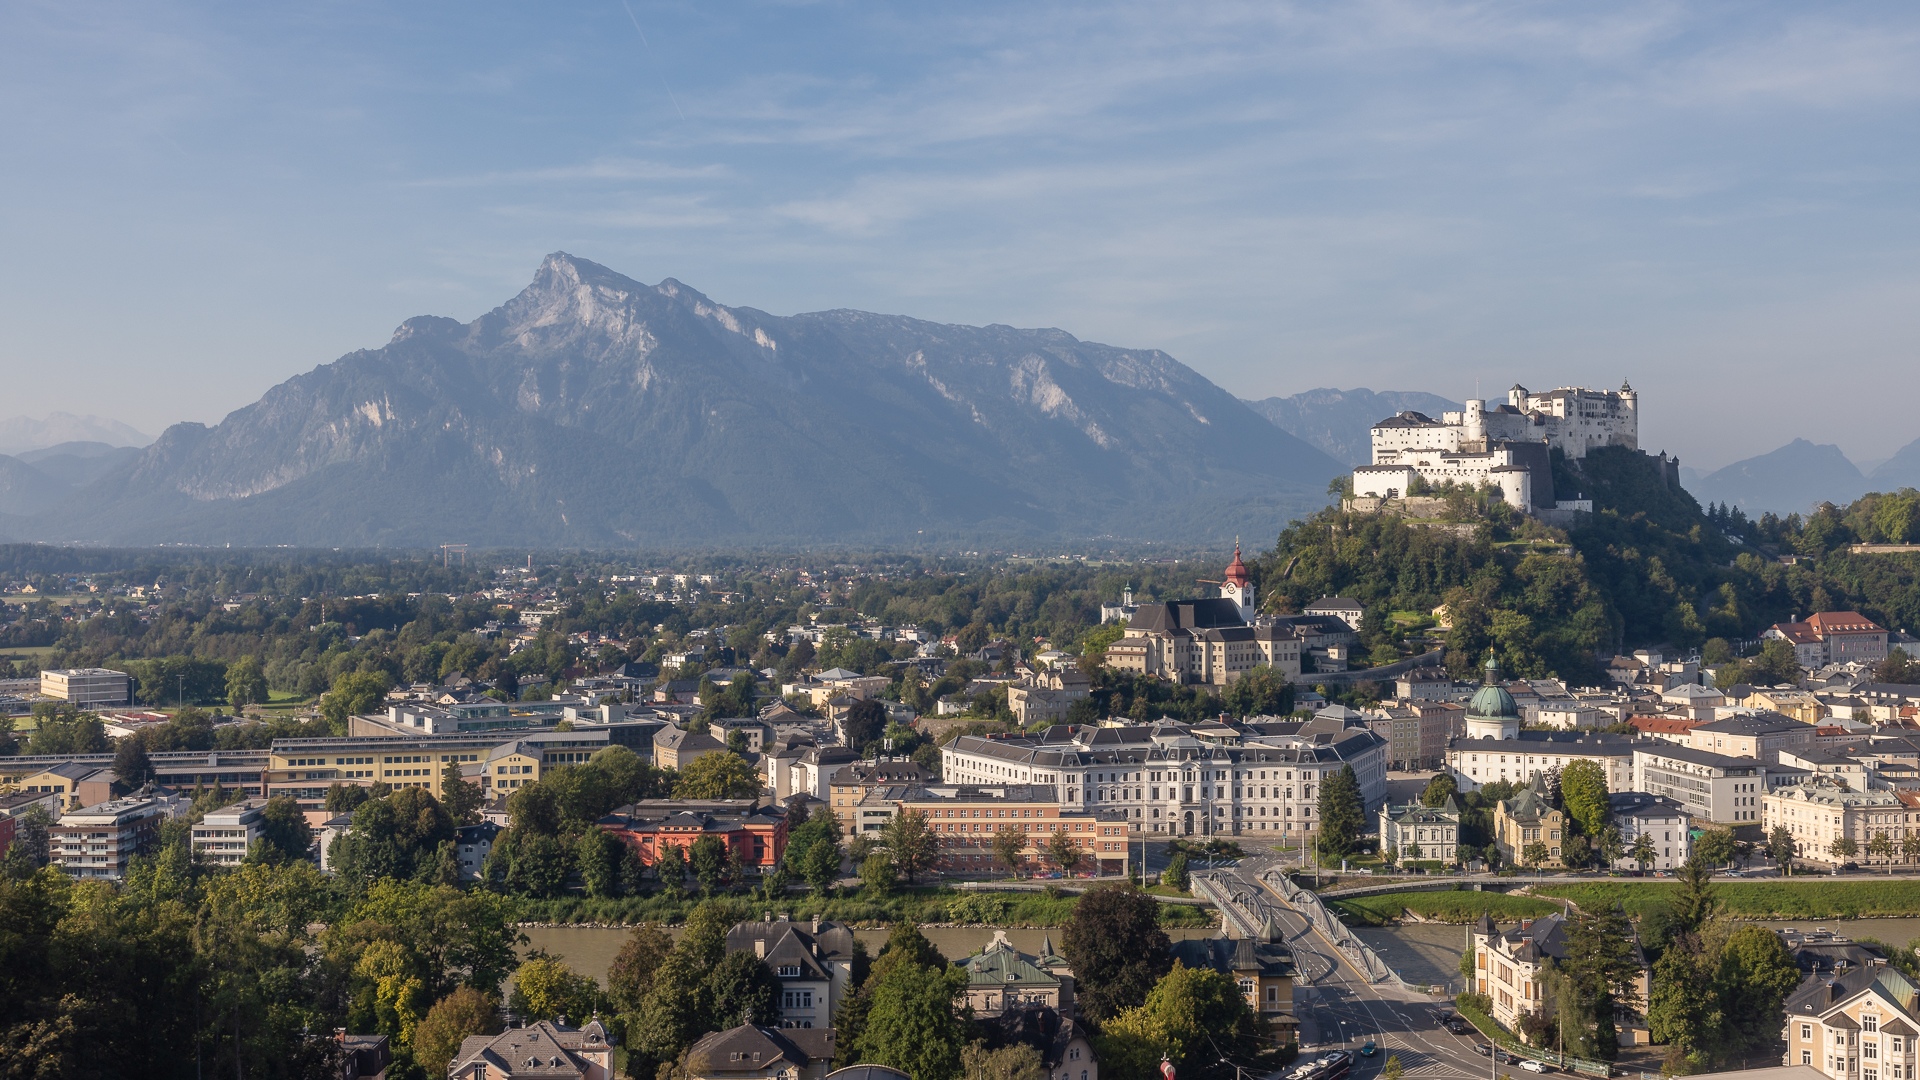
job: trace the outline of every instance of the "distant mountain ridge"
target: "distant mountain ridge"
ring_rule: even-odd
[[[1096,537],[1202,540],[1276,532],[1283,521],[1326,504],[1325,485],[1341,464],[1276,427],[1167,353],[1085,343],[1060,330],[956,326],[841,309],[784,317],[718,303],[670,278],[649,287],[593,263],[556,252],[517,297],[468,324],[429,315],[407,320],[384,347],[356,352],[284,382],[214,426],[181,424],[65,502],[5,531],[52,541],[418,546],[442,543],[571,546]]]
[[[153,442],[152,438],[119,421],[100,416],[55,412],[43,418],[17,416],[0,420],[0,454],[15,456],[67,443],[96,442],[112,447],[143,447]]]
[[[1769,453],[1732,463],[1712,473],[1703,475],[1685,470],[1682,483],[1702,504],[1721,503],[1738,507],[1751,516],[1764,512],[1805,514],[1823,500],[1845,505],[1870,489],[1870,482],[1837,446],[1798,438]]]
[[[1322,388],[1288,396],[1246,401],[1251,408],[1277,426],[1350,467],[1372,462],[1370,429],[1376,422],[1404,411],[1417,411],[1438,419],[1443,412],[1461,410],[1464,405],[1430,393],[1398,391],[1377,392],[1364,388],[1345,390]]]

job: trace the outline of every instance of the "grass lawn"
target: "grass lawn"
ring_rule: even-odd
[[[1560,910],[1562,906],[1550,900],[1486,891],[1456,890],[1452,891],[1391,893],[1332,900],[1328,903],[1348,925],[1379,926],[1401,919],[1403,911],[1409,910],[1426,919],[1450,923],[1468,923],[1485,914],[1503,922],[1536,917]]]
[[[1712,888],[1729,916],[1757,919],[1795,919],[1888,917],[1920,915],[1920,885],[1902,881],[1836,880],[1791,880],[1717,883]],[[1585,910],[1618,904],[1636,918],[1674,894],[1680,885],[1667,880],[1564,885],[1546,885],[1535,888],[1536,895],[1566,898]]]
[[[43,659],[55,653],[56,646],[48,646],[27,646],[11,647],[0,652],[0,659],[16,660],[25,659]]]
[[[971,925],[1050,927],[1065,925],[1078,901],[1078,896],[1051,896],[1038,892],[1006,893],[962,892],[946,888],[928,886],[897,890],[884,897],[869,897],[862,891],[826,899],[813,895],[792,895],[770,904],[759,898],[732,897],[744,911],[784,911],[797,920],[817,916],[855,925],[881,925],[905,919],[924,924],[945,923]],[[658,894],[652,896],[604,899],[578,897],[522,901],[521,919],[532,922],[629,924],[650,921],[672,924],[682,923],[699,899],[694,896],[680,897]],[[1166,927],[1205,927],[1217,924],[1217,914],[1210,908],[1186,905],[1159,904],[1159,922]]]

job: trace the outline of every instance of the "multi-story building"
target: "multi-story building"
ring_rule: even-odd
[[[1797,659],[1803,667],[1810,668],[1853,661],[1876,663],[1886,658],[1889,650],[1889,635],[1887,630],[1858,612],[1842,611],[1817,613],[1806,618],[1773,625],[1763,632],[1763,638],[1786,641],[1794,647]]]
[[[1402,806],[1382,805],[1379,811],[1379,835],[1382,850],[1393,850],[1400,861],[1437,860],[1449,866],[1458,864],[1460,812],[1457,802],[1450,794],[1441,807],[1430,807],[1417,803]]]
[[[925,784],[933,779],[922,766],[908,759],[889,759],[873,761],[858,761],[840,768],[831,780],[829,804],[844,827],[856,832],[875,832],[891,818],[890,813],[870,823],[858,820],[858,808],[870,791],[880,786]]]
[[[855,943],[852,932],[839,924],[816,919],[803,923],[781,918],[737,924],[726,934],[726,948],[731,952],[752,952],[770,968],[779,984],[779,1026],[783,1028],[831,1028],[841,1000],[850,992]]]
[[[1564,813],[1553,806],[1546,793],[1544,777],[1538,778],[1512,798],[1498,801],[1495,806],[1492,822],[1494,837],[1504,864],[1512,866],[1525,865],[1537,868],[1563,866]],[[1544,856],[1536,861],[1529,861],[1529,851]]]
[[[1543,978],[1549,963],[1566,960],[1566,921],[1563,915],[1555,914],[1520,922],[1517,926],[1501,932],[1487,915],[1469,929],[1469,946],[1472,956],[1472,989],[1491,1000],[1493,1019],[1511,1030],[1521,1030],[1519,1019],[1524,1014],[1542,1009],[1545,1001]],[[1630,995],[1618,1004],[1622,1019],[1644,1014],[1649,992],[1650,972],[1636,937],[1632,948],[1639,967]]]
[[[1299,676],[1303,638],[1293,628],[1258,615],[1256,595],[1249,572],[1237,550],[1225,572],[1218,598],[1138,605],[1124,636],[1105,650],[1105,663],[1116,670],[1184,683],[1224,686],[1261,665],[1287,676]]]
[[[938,784],[901,788],[895,800],[900,812],[925,815],[938,843],[935,869],[957,873],[975,873],[993,870],[998,862],[991,843],[995,834],[1006,828],[1024,833],[1023,860],[1030,867],[1046,867],[1068,873],[1093,869],[1102,874],[1126,875],[1129,867],[1128,822],[1119,812],[1063,808],[1049,786],[1025,784],[983,785]],[[1059,867],[1053,861],[1047,846],[1054,833],[1065,833],[1080,851],[1083,859],[1077,867]]]
[[[534,781],[553,767],[583,764],[595,753],[611,744],[606,729],[523,733],[479,731],[440,735],[404,736],[387,735],[275,740],[270,751],[259,751],[269,795],[289,795],[306,808],[318,808],[331,785],[370,786],[377,782],[394,787],[415,787],[443,799],[447,765],[473,766],[484,762],[487,767],[475,776],[487,798]]]
[[[1831,865],[1900,862],[1905,860],[1901,848],[1906,835],[1920,831],[1920,793],[1854,789],[1828,776],[1814,775],[1796,785],[1773,790],[1762,797],[1762,826],[1768,832],[1784,826],[1794,837],[1799,858]],[[1868,851],[1876,836],[1884,834],[1894,847],[1890,855],[1876,855]],[[1846,853],[1842,840],[1852,840],[1852,854]]]
[[[680,769],[707,755],[728,752],[725,743],[704,731],[690,731],[675,727],[664,727],[655,734],[653,744],[653,756],[655,764],[662,768]]]
[[[1201,741],[1185,725],[1163,724],[1152,727],[1056,727],[1037,737],[1007,738],[962,736],[942,747],[942,778],[951,783],[1045,785],[1065,810],[1119,810],[1138,832],[1186,834],[1311,834],[1318,830],[1318,790],[1325,777],[1352,766],[1369,812],[1386,800],[1386,744],[1357,714],[1352,718],[1324,716],[1312,720],[1228,726],[1236,746]]]
[[[127,673],[103,668],[45,670],[40,673],[40,694],[54,699],[69,702],[83,709],[131,705],[131,678]]]
[[[496,838],[503,829],[497,823],[484,821],[477,824],[459,826],[456,830],[455,840],[460,876],[463,881],[478,881],[483,873],[486,861]]]
[[[1538,777],[1561,769],[1574,760],[1588,759],[1600,762],[1606,768],[1609,791],[1631,789],[1633,739],[1600,732],[1521,731],[1521,710],[1512,693],[1501,683],[1499,665],[1490,659],[1485,667],[1483,685],[1475,692],[1464,714],[1465,736],[1449,740],[1445,763],[1461,789],[1471,791],[1491,782],[1530,784]]]
[[[237,866],[244,862],[253,841],[260,837],[264,829],[264,802],[249,801],[208,812],[199,823],[193,826],[190,840],[192,852],[211,864],[221,866]]]
[[[61,796],[60,806],[64,809],[100,804],[113,798],[112,788],[118,778],[109,765],[90,760],[64,760],[56,759],[37,771],[24,773],[13,785],[20,791],[35,794],[53,794]]]
[[[725,844],[731,856],[752,872],[765,873],[779,863],[785,852],[788,832],[787,811],[780,805],[753,800],[648,800],[627,805],[600,819],[598,825],[634,847],[644,865],[653,867],[667,847],[688,849],[705,836],[716,836]]]
[[[1912,1080],[1916,1066],[1916,1039],[1920,1039],[1920,990],[1897,970],[1878,963],[1811,975],[1786,999],[1785,1008],[1786,1064],[1811,1066],[1834,1080]]]
[[[85,879],[122,880],[134,856],[148,853],[157,841],[160,827],[170,814],[171,803],[157,798],[130,797],[66,812],[57,824],[49,828],[50,861],[72,876]]]
[[[1685,808],[1673,799],[1644,792],[1614,792],[1609,795],[1609,817],[1621,836],[1623,855],[1612,864],[1615,869],[1624,870],[1640,869],[1671,870],[1685,865],[1690,856],[1690,818]],[[1634,852],[1641,836],[1646,837],[1654,858],[1644,865],[1635,859]]]
[[[1633,751],[1634,783],[1631,790],[1669,797],[1681,805],[1694,820],[1716,824],[1743,825],[1762,821],[1761,801],[1768,791],[1768,765],[1755,758],[1737,758],[1657,741],[1653,746],[1640,746]]]
[[[448,1067],[447,1080],[520,1080],[527,1077],[542,1080],[613,1080],[615,1073],[611,1055],[616,1041],[596,1018],[576,1028],[552,1021],[538,1021],[526,1026],[509,1028],[498,1035],[472,1035],[464,1039]]]
[[[1268,1025],[1270,1036],[1282,1043],[1293,1041],[1299,1025],[1293,1005],[1296,970],[1293,954],[1284,942],[1284,935],[1269,915],[1259,938],[1217,937],[1185,940],[1173,943],[1170,951],[1176,961],[1192,968],[1208,967],[1235,980],[1250,1010]]]
[[[1816,738],[1816,726],[1777,712],[1767,711],[1729,717],[1695,725],[1687,733],[1686,744],[1695,749],[1732,757],[1750,758],[1770,763],[1778,762],[1781,750],[1812,745]]]
[[[1049,938],[1038,957],[1021,953],[1007,940],[1004,931],[996,931],[993,939],[982,951],[960,962],[968,980],[965,1000],[976,1018],[996,1017],[1010,1010],[1043,1006],[1071,1015],[1073,1011],[1073,984],[1070,965],[1054,951]]]

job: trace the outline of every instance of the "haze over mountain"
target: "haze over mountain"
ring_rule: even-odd
[[[1347,390],[1320,388],[1289,396],[1246,401],[1250,407],[1276,425],[1350,467],[1371,462],[1371,427],[1381,420],[1407,410],[1418,411],[1438,419],[1443,412],[1463,409],[1462,404],[1430,393],[1395,391],[1376,392],[1365,388]]]
[[[1875,487],[1837,446],[1798,439],[1766,454],[1735,462],[1705,476],[1683,468],[1683,485],[1702,503],[1725,503],[1738,507],[1751,516],[1764,512],[1805,514],[1823,500],[1843,505]]]
[[[4,531],[42,540],[328,545],[473,543],[575,546],[1116,537],[1198,541],[1273,534],[1286,519],[1326,503],[1325,487],[1341,466],[1164,353],[1083,342],[1060,330],[954,326],[842,309],[784,317],[718,303],[670,278],[650,287],[568,254],[552,254],[520,295],[468,324],[429,315],[407,320],[385,347],[351,354],[282,383],[216,425],[181,424],[62,504]]]
[[[35,418],[22,415],[0,420],[0,454],[15,455],[74,442],[99,442],[111,447],[142,447],[152,443],[152,438],[119,421],[101,416],[54,412],[43,418]]]

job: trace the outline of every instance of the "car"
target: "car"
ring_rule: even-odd
[[[1475,1051],[1482,1056],[1492,1056],[1493,1052],[1492,1047],[1487,1044],[1477,1042],[1474,1046]]]
[[[1520,1068],[1535,1073],[1545,1073],[1551,1071],[1551,1067],[1541,1062],[1534,1060],[1525,1060],[1520,1063]]]
[[[1448,1019],[1444,1026],[1451,1033],[1457,1035],[1466,1035],[1474,1032],[1474,1028],[1466,1022],[1458,1018]]]
[[[1503,1050],[1496,1054],[1496,1060],[1501,1064],[1515,1064],[1519,1063],[1521,1059],[1510,1053]]]
[[[1378,1051],[1376,1044],[1373,1040],[1367,1040],[1358,1052],[1363,1056],[1374,1056]]]

